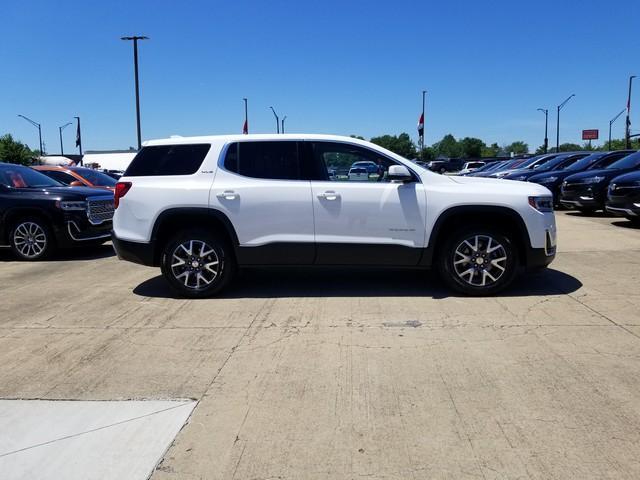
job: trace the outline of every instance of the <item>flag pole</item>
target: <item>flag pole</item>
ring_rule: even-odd
[[[422,111],[423,123],[425,120],[425,100],[426,90],[422,90]],[[424,122],[423,124],[423,133],[421,139],[421,154],[423,149],[424,151]]]
[[[79,149],[80,159],[80,165],[83,165],[83,161],[82,157],[83,157],[82,147],[81,132],[80,121],[80,117],[78,116],[73,117],[78,120],[77,121],[77,126],[76,141],[76,145]]]
[[[243,134],[248,134],[248,102],[247,98],[243,98],[245,110],[245,122],[243,128]]]

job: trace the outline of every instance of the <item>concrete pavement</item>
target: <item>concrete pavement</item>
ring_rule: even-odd
[[[453,297],[432,275],[402,271],[246,271],[221,299],[193,300],[175,299],[155,270],[117,261],[108,248],[86,252],[83,258],[64,257],[40,264],[17,263],[4,256],[0,265],[0,398],[76,399],[93,400],[194,398],[200,403],[153,475],[154,479],[280,479],[533,478],[639,478],[640,469],[640,231],[623,220],[558,213],[559,255],[549,271],[520,279],[506,294],[492,298]]]

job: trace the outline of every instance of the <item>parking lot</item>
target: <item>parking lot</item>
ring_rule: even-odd
[[[175,298],[155,269],[118,261],[109,245],[74,255],[68,252],[41,263],[15,262],[6,251],[0,255],[0,363],[0,397],[7,399],[194,399],[200,402],[151,478],[227,479],[422,478],[640,478],[640,231],[624,219],[559,212],[559,255],[548,271],[518,280],[506,293],[492,298],[457,297],[439,286],[435,276],[418,271],[256,270],[242,273],[243,278],[217,299],[189,300]]]

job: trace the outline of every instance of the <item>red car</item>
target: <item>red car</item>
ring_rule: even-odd
[[[102,172],[85,167],[65,166],[54,166],[42,165],[32,167],[32,168],[65,185],[72,186],[81,186],[94,188],[107,189],[111,191],[115,191],[116,180],[110,176]]]

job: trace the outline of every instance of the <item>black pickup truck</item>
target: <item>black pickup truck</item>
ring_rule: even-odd
[[[24,166],[0,163],[0,247],[10,248],[19,259],[28,260],[38,260],[44,258],[56,248],[62,248],[82,244],[100,244],[109,240],[114,208],[112,192],[104,189],[65,186],[41,173]]]

